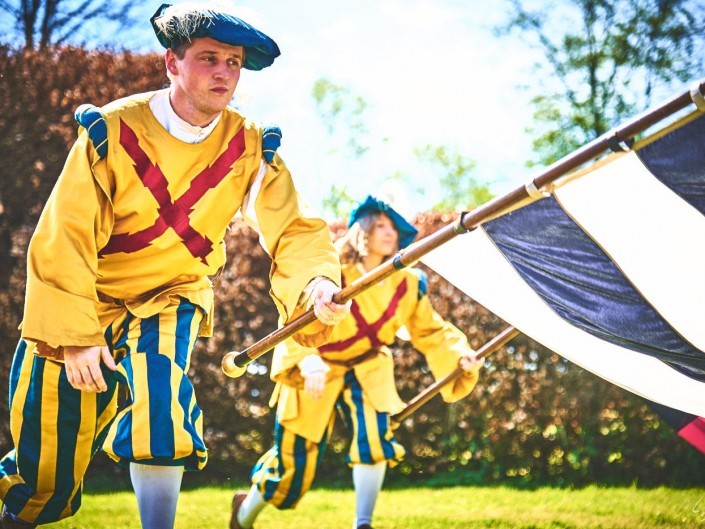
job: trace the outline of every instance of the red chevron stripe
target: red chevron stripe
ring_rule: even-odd
[[[105,247],[99,252],[99,256],[120,252],[132,253],[147,247],[151,242],[171,228],[177,233],[190,253],[207,265],[206,257],[213,251],[213,244],[208,237],[201,234],[190,225],[190,215],[192,208],[205,194],[208,190],[216,187],[227,175],[236,161],[241,157],[245,150],[244,128],[240,129],[231,139],[225,151],[216,159],[214,163],[197,174],[191,181],[189,187],[177,200],[173,201],[168,189],[168,181],[158,165],[154,164],[141,147],[137,135],[121,118],[120,123],[120,143],[134,163],[135,171],[145,187],[152,193],[159,207],[157,209],[159,216],[153,225],[133,233],[113,234]]]
[[[396,311],[401,298],[405,295],[408,289],[406,277],[398,286],[387,308],[378,320],[371,324],[366,321],[362,315],[354,298],[351,305],[351,313],[356,321],[358,326],[358,332],[353,336],[343,341],[328,343],[317,348],[321,352],[337,352],[345,350],[361,339],[368,338],[371,343],[371,347],[377,347],[384,344],[379,338],[378,334],[382,326],[391,319]]]

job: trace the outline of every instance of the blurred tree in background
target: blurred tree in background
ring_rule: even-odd
[[[342,141],[348,154],[354,157],[360,157],[370,148],[366,144],[368,131],[365,121],[365,113],[369,108],[369,103],[359,95],[352,92],[350,88],[338,85],[327,79],[321,78],[314,82],[311,93],[320,116],[329,135],[342,135]]]
[[[348,88],[334,83],[327,79],[318,79],[313,85],[312,94],[315,104],[328,135],[327,141],[334,144],[343,143],[344,148],[334,146],[328,150],[328,155],[358,159],[364,156],[369,149],[370,132],[365,124],[366,115],[369,105],[361,96],[355,94]],[[431,166],[432,175],[427,178],[439,183],[438,188],[442,190],[442,198],[429,209],[435,211],[467,210],[482,204],[493,197],[487,185],[478,183],[472,175],[475,164],[473,160],[454,149],[444,145],[429,145],[414,148],[412,154],[421,162]],[[332,183],[328,194],[323,201],[323,209],[330,212],[337,218],[346,218],[355,200],[349,193],[347,186]],[[423,189],[412,189],[412,184],[404,173],[398,172],[393,175],[380,175],[380,180],[397,180],[413,192],[423,196],[427,191]],[[439,177],[432,173],[440,173]]]
[[[369,133],[366,123],[366,112],[369,108],[369,103],[359,95],[352,92],[350,88],[336,84],[325,78],[320,78],[314,82],[311,92],[318,114],[325,128],[327,135],[323,142],[323,146],[327,156],[334,156],[342,160],[349,159],[358,159],[364,156],[369,150]],[[347,185],[332,183],[322,203],[323,210],[329,212],[336,218],[346,217],[356,199],[350,195]]]
[[[135,55],[128,52],[114,53],[92,51],[71,47],[57,47],[41,51],[27,50],[17,52],[0,44],[0,128],[3,132],[0,138],[0,216],[0,285],[5,284],[16,270],[25,264],[17,258],[17,250],[13,246],[12,236],[14,230],[35,224],[64,163],[69,150],[76,137],[76,125],[72,112],[82,103],[101,105],[134,92],[146,91],[162,87],[166,81],[163,59],[159,54]]]
[[[347,218],[352,208],[352,205],[357,201],[348,193],[347,186],[343,185],[331,184],[330,190],[327,196],[324,197],[322,204],[324,209],[332,213],[336,219]]]
[[[23,41],[23,48],[31,50],[35,49],[44,50],[52,46],[64,44],[68,41],[76,43],[79,34],[90,26],[105,28],[106,22],[118,29],[131,25],[134,21],[131,12],[134,6],[133,2],[125,1],[117,2],[113,0],[0,0],[0,13],[12,21],[3,37],[11,42]]]
[[[490,200],[493,196],[487,185],[478,183],[472,175],[472,171],[475,167],[475,162],[453,149],[443,146],[425,145],[427,146],[415,148],[414,153],[419,160],[437,166],[441,171],[441,175],[438,180],[442,193],[442,199],[431,207],[432,211],[458,211],[472,209]]]
[[[537,74],[525,88],[539,93],[532,99],[535,107],[534,121],[526,130],[535,137],[533,144],[537,159],[528,165],[548,165],[601,135],[621,122],[649,108],[654,94],[665,98],[672,90],[673,82],[698,79],[704,71],[701,57],[705,40],[705,2],[698,0],[565,0],[534,2],[526,0],[509,0],[509,22],[498,30],[499,36],[514,31],[520,33],[543,52],[544,62],[536,66]]]

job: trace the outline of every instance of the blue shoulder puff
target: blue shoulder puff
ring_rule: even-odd
[[[428,293],[428,277],[426,273],[420,269],[416,268],[410,268],[409,270],[413,272],[418,278],[418,298],[419,300]]]
[[[86,129],[92,143],[100,158],[103,159],[107,154],[108,145],[107,138],[107,127],[104,119],[98,107],[90,104],[83,104],[75,110],[74,117],[78,124]]]
[[[262,139],[262,153],[267,164],[272,163],[276,151],[281,143],[282,133],[280,128],[276,125],[271,124],[266,126],[263,128]]]

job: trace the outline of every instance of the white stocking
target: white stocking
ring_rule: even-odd
[[[381,490],[388,462],[384,461],[373,465],[361,464],[354,465],[352,471],[354,488],[356,493],[356,517],[354,525],[354,529],[363,524],[371,524],[373,513],[378,496]]]
[[[175,519],[177,502],[184,470],[183,466],[159,466],[130,463],[130,474],[138,505],[142,527],[144,529],[173,529]]]
[[[238,522],[240,526],[246,529],[251,528],[256,518],[262,510],[267,504],[265,501],[256,485],[253,485],[249,491],[246,498],[240,506],[238,513]]]

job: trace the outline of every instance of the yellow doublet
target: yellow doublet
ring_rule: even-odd
[[[272,295],[284,320],[291,318],[303,289],[316,276],[339,280],[340,266],[325,222],[303,214],[289,173],[279,157],[266,165],[262,160],[262,132],[231,109],[226,109],[210,135],[200,144],[187,144],[173,137],[158,123],[149,106],[150,93],[115,102],[101,109],[104,120],[92,121],[107,128],[107,155],[92,142],[101,135],[83,131],[73,148],[39,222],[29,247],[27,291],[23,327],[11,374],[10,402],[14,448],[0,464],[0,499],[24,520],[44,525],[71,515],[80,505],[83,476],[94,453],[100,448],[117,461],[200,469],[207,463],[207,453],[202,433],[203,418],[188,374],[191,354],[198,335],[211,335],[213,296],[210,279],[225,263],[224,233],[233,216],[241,209],[274,261],[270,275]],[[108,345],[118,364],[115,373],[102,366],[108,390],[102,393],[80,392],[69,385],[61,358],[61,346]],[[308,340],[321,344],[332,328],[317,324],[307,328]],[[123,409],[117,412],[117,386],[129,389]]]
[[[318,275],[338,280],[339,270],[325,222],[302,214],[290,174],[280,158],[265,167],[261,161],[261,130],[229,107],[209,137],[199,144],[187,144],[170,135],[155,118],[148,105],[152,92],[120,100],[101,109],[108,129],[108,155],[101,160],[84,130],[69,155],[63,171],[41,217],[29,249],[26,307],[22,337],[54,346],[67,345],[83,346],[104,344],[103,333],[97,312],[99,294],[122,300],[132,314],[145,319],[157,313],[179,295],[202,307],[207,316],[201,329],[202,337],[212,334],[212,291],[209,277],[225,264],[224,234],[230,221],[248,199],[252,222],[274,262],[270,273],[272,295],[284,321],[290,318],[305,284]]]
[[[435,378],[440,379],[458,367],[459,356],[470,349],[465,335],[435,312],[425,294],[419,292],[420,281],[417,271],[405,269],[374,285],[354,299],[351,313],[334,328],[328,344],[315,348],[305,348],[289,339],[275,349],[272,368],[272,377],[277,383],[272,400],[277,402],[277,420],[289,431],[315,442],[321,440],[343,387],[345,373],[352,368],[364,394],[377,412],[398,413],[404,405],[397,393],[394,382],[393,359],[389,347],[402,327],[407,328],[413,346],[423,353]],[[320,354],[329,367],[323,396],[316,401],[308,397],[302,389],[302,379],[297,364],[309,354]],[[454,385],[446,386],[441,393],[445,401],[454,401],[466,396],[476,384],[477,372],[458,378]],[[348,285],[359,278],[364,272],[359,265],[343,265],[343,284]],[[374,347],[379,347],[379,353],[352,367],[341,365],[336,362],[353,361]]]

